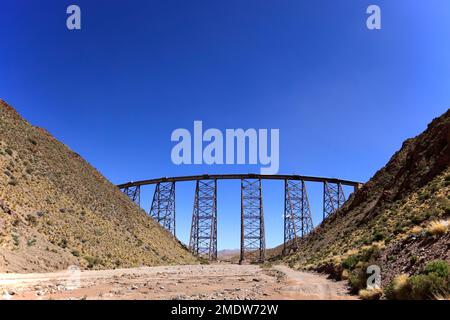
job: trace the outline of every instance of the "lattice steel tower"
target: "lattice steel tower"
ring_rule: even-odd
[[[130,186],[132,187],[127,187],[123,189],[122,190],[123,193],[127,195],[130,199],[138,205],[140,206],[140,186]]]
[[[159,182],[156,186],[151,207],[150,212],[150,216],[157,220],[161,225],[175,236],[176,232],[175,227],[176,227],[175,220],[175,182]]]
[[[313,222],[307,194],[305,182],[303,180],[299,181],[293,180],[285,180],[285,191],[284,214],[284,248],[283,253],[285,254],[298,249],[299,241],[310,232],[313,230]]]
[[[210,260],[217,260],[217,180],[213,180],[197,180],[194,203],[189,248],[192,253],[197,256],[204,257]]]
[[[265,259],[265,241],[264,218],[262,199],[262,188],[261,179],[241,179],[241,242],[240,263],[242,263],[246,260],[263,262]]]
[[[341,183],[331,183],[324,181],[324,189],[323,194],[324,198],[323,203],[323,219],[327,218],[327,217],[335,212],[342,207],[346,200]]]

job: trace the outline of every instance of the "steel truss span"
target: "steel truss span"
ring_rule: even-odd
[[[262,180],[283,180],[285,189],[284,204],[284,254],[298,250],[299,242],[314,229],[313,222],[307,193],[306,182],[323,183],[323,219],[325,219],[340,209],[346,200],[343,186],[349,186],[357,190],[363,185],[358,182],[333,178],[292,175],[229,174],[203,175],[162,178],[125,183],[117,186],[137,205],[141,206],[141,187],[147,185],[155,185],[155,189],[149,215],[157,221],[167,230],[175,236],[176,234],[175,186],[177,182],[190,181],[196,181],[196,185],[189,245],[189,249],[194,255],[211,260],[217,260],[217,227],[218,223],[217,194],[217,181],[235,179],[241,181],[241,233],[240,262],[261,262],[265,260],[265,235],[263,201]]]

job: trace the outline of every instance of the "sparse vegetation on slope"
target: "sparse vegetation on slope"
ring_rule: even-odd
[[[439,297],[447,297],[450,293],[450,265],[448,262],[440,260],[436,260],[428,263],[423,271],[416,275],[410,276],[403,274],[393,279],[393,280],[386,288],[385,293],[387,298],[395,300],[398,299],[423,300],[428,299],[435,299]]]
[[[194,259],[181,244],[125,196],[112,184],[78,155],[41,128],[34,127],[20,117],[12,107],[0,100],[0,192],[0,272],[24,272],[54,270],[66,268],[69,264],[78,264],[82,267],[94,269],[169,264],[197,263]]]
[[[448,230],[450,211],[450,110],[430,124],[425,132],[413,139],[407,140],[386,166],[375,174],[373,178],[354,194],[350,198],[341,210],[324,221],[301,245],[299,252],[284,259],[294,268],[311,269],[326,272],[339,279],[348,279],[354,293],[365,289],[367,276],[365,271],[368,265],[375,264],[381,266],[383,287],[391,283],[394,277],[403,273],[413,276],[420,273],[428,262],[437,259],[450,261],[450,238]],[[410,280],[424,285],[424,276]],[[362,295],[376,294],[362,291]]]

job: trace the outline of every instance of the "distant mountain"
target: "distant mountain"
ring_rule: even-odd
[[[226,249],[218,251],[218,260],[227,261],[231,262],[236,263],[239,261],[240,257],[240,250],[238,249]]]
[[[61,143],[43,129],[32,126],[10,106],[0,99],[0,195],[0,272],[22,272],[45,271],[62,269],[72,264],[78,264],[83,268],[110,268],[149,265],[196,263],[196,259],[170,234],[164,230],[142,210],[128,199],[124,194],[77,154]],[[95,139],[94,131],[91,139]]]

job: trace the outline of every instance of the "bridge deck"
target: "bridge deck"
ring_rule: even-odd
[[[318,182],[339,183],[343,185],[351,186],[357,188],[363,183],[354,181],[347,180],[343,180],[335,178],[318,177],[312,176],[290,175],[270,175],[252,174],[224,174],[202,175],[183,176],[175,177],[165,177],[153,179],[130,182],[118,185],[119,188],[126,188],[147,185],[155,184],[163,182],[172,182],[191,181],[211,179],[223,180],[238,179],[252,179],[275,180],[300,180],[312,182]]]

